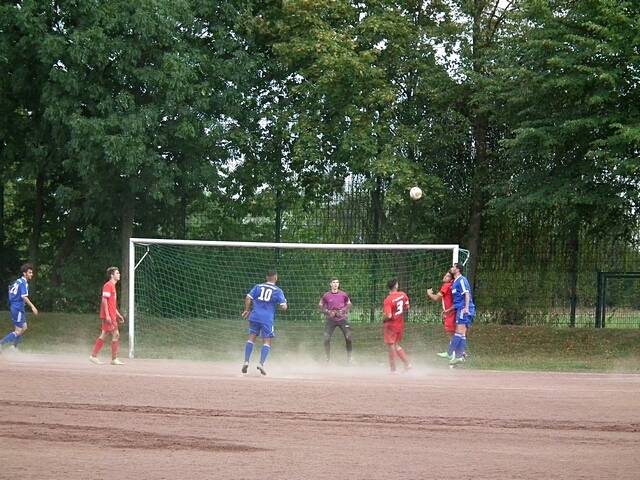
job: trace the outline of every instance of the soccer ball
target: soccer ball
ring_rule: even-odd
[[[412,200],[419,200],[422,196],[422,191],[419,187],[415,186],[411,188],[409,193]]]

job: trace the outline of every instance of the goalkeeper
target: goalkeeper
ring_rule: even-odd
[[[334,277],[330,282],[330,290],[323,295],[319,303],[319,307],[321,311],[325,316],[324,342],[324,346],[327,362],[330,362],[331,338],[336,327],[341,329],[346,343],[347,361],[350,365],[352,361],[352,331],[348,321],[348,314],[352,304],[348,295],[339,289],[340,283],[338,279]]]

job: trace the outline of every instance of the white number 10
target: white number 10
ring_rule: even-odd
[[[261,291],[259,296],[258,298],[259,300],[268,302],[271,298],[273,293],[272,289],[264,288],[266,287],[261,287]]]

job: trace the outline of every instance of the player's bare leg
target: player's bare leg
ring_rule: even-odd
[[[112,334],[111,348],[112,356],[111,365],[125,365],[118,357],[119,345],[119,340],[120,336],[119,334],[119,330],[116,329]]]

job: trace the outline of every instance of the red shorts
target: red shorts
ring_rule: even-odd
[[[105,319],[101,319],[102,323],[101,330],[105,333],[114,333],[118,331],[118,326],[116,322],[108,321]]]
[[[444,315],[444,328],[445,332],[455,332],[456,328],[456,321],[455,310],[453,310]]]
[[[401,341],[403,334],[403,328],[399,328],[395,325],[391,323],[384,323],[383,327],[384,339],[384,344],[393,344],[398,343]]]

